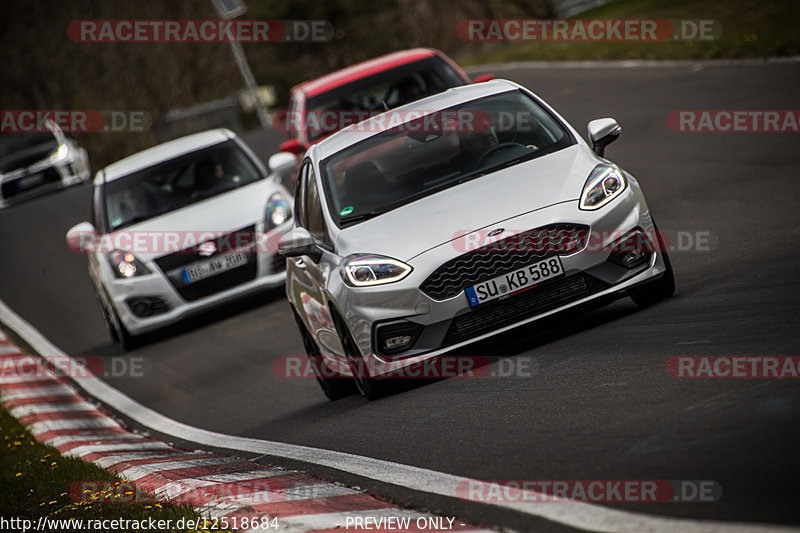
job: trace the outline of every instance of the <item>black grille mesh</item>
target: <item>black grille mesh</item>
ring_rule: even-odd
[[[444,346],[461,342],[482,334],[548,311],[605,289],[607,285],[593,277],[578,274],[563,278],[546,281],[539,286],[513,296],[473,308],[470,312],[456,317],[452,322],[445,340]]]
[[[456,296],[467,287],[526,266],[537,261],[553,256],[566,254],[583,249],[589,234],[589,226],[569,223],[559,223],[529,230],[463,254],[445,263],[438,268],[421,284],[420,289],[433,299],[442,300]]]
[[[164,273],[181,296],[187,301],[191,301],[208,296],[254,279],[257,273],[258,262],[254,248],[247,249],[247,263],[222,273],[189,284],[185,283],[181,275],[182,268],[192,263],[210,259],[200,255],[198,251],[198,245],[159,258],[154,261]],[[255,226],[253,225],[216,238],[210,241],[215,243],[219,254],[230,253],[249,246],[255,242]]]

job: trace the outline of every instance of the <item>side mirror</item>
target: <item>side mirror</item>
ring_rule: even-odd
[[[304,151],[302,146],[300,142],[296,139],[290,139],[283,142],[279,145],[280,151],[284,152],[288,152],[297,155]]]
[[[297,159],[295,154],[284,151],[272,155],[269,159],[268,164],[270,173],[276,174],[283,179],[289,179],[297,167]]]
[[[476,77],[473,80],[474,83],[480,83],[490,81],[496,78],[491,74],[484,74]]]
[[[588,133],[592,146],[593,151],[600,157],[604,157],[605,147],[615,141],[619,136],[622,130],[616,120],[612,118],[602,118],[593,120],[588,125]]]
[[[96,230],[92,224],[84,221],[74,226],[67,232],[66,237],[67,246],[74,252],[87,252],[94,243],[96,236]]]
[[[284,257],[296,257],[306,255],[316,262],[322,257],[322,251],[316,243],[312,235],[304,227],[295,227],[283,236],[279,242],[278,249],[278,254]]]

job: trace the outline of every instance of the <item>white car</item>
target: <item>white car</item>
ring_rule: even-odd
[[[250,149],[231,130],[217,129],[181,138],[151,148],[112,164],[96,173],[93,186],[91,222],[80,223],[68,231],[67,242],[72,249],[86,252],[89,259],[89,271],[105,321],[113,339],[127,349],[135,336],[175,322],[188,315],[263,289],[281,285],[285,278],[285,260],[274,253],[280,236],[291,228],[291,195],[274,175],[270,175]]]
[[[629,296],[642,307],[670,297],[676,288],[664,240],[658,231],[637,179],[604,156],[605,147],[619,136],[622,128],[612,118],[596,119],[587,126],[591,147],[547,104],[525,88],[504,79],[450,89],[340,131],[309,148],[301,164],[296,193],[295,227],[281,242],[281,252],[288,257],[286,291],[319,382],[328,398],[337,399],[357,390],[370,399],[379,397],[393,372],[409,368],[463,346],[568,309]]]
[[[90,170],[87,152],[73,140],[65,135],[54,123],[49,123],[47,131],[0,134],[0,208],[42,194],[88,181],[90,177]]]

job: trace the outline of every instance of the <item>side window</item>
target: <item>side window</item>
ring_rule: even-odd
[[[105,184],[101,184],[93,188],[93,195],[91,205],[90,220],[97,232],[106,232],[105,209],[105,196],[104,192]]]
[[[306,213],[306,184],[308,180],[308,171],[311,166],[309,162],[305,161],[298,172],[297,184],[295,194],[295,215],[300,226],[307,228]]]
[[[324,219],[321,202],[313,168],[309,164],[306,185],[306,195],[305,202],[306,206],[307,226],[308,231],[318,240],[330,245],[330,241]]]

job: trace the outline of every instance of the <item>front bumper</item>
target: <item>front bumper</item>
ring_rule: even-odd
[[[64,159],[55,163],[40,162],[23,169],[20,169],[0,175],[0,208],[20,202],[50,192],[85,182],[90,178],[90,171],[87,152],[81,148],[70,148],[68,156]]]
[[[457,241],[444,244],[408,262],[415,270],[403,281],[378,287],[356,288],[336,283],[330,287],[336,306],[350,327],[352,335],[368,363],[376,363],[367,367],[388,371],[413,365],[455,349],[566,310],[596,301],[609,300],[624,296],[631,288],[659,277],[667,270],[657,242],[652,242],[653,251],[635,268],[626,269],[609,261],[609,250],[617,240],[637,229],[653,238],[655,229],[642,193],[632,179],[631,189],[606,208],[596,211],[581,211],[577,209],[577,201],[563,202],[502,223],[517,232],[546,226],[555,222],[566,222],[589,226],[595,240],[578,252],[559,256],[566,276],[544,282],[535,288],[512,296],[504,301],[495,301],[471,307],[463,290],[448,299],[433,299],[419,288],[432,272],[455,256],[454,249],[464,250]],[[393,335],[408,335],[412,340],[406,349],[392,351],[382,348],[381,340]]]
[[[249,254],[248,265],[202,280],[212,285],[203,295],[193,295],[187,300],[185,288],[182,293],[154,261],[146,263],[150,274],[124,279],[115,278],[104,256],[99,258],[100,276],[103,280],[102,284],[125,328],[133,335],[143,334],[175,323],[186,317],[258,292],[283,285],[286,277],[285,260],[276,254],[254,251]],[[290,225],[278,229],[286,231]]]

